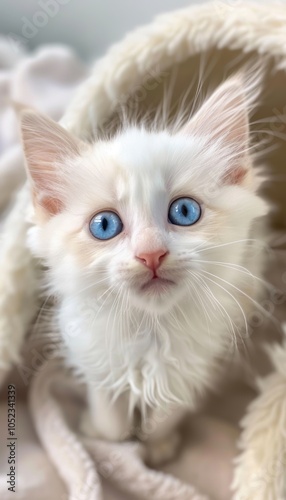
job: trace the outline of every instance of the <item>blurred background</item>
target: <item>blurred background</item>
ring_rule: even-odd
[[[62,43],[67,44],[75,49],[80,57],[90,60],[103,54],[111,44],[121,39],[123,35],[135,27],[151,21],[154,16],[160,13],[194,4],[202,4],[208,0],[146,0],[142,2],[134,0],[0,0],[0,34],[9,35],[14,44],[18,43],[30,50],[44,43]],[[216,0],[236,5],[240,0]]]

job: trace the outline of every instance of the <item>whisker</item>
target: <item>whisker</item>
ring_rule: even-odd
[[[273,290],[273,285],[265,280],[255,275],[249,270],[245,267],[238,264],[224,262],[216,261],[198,260],[196,259],[191,262],[198,263],[216,265],[234,270],[240,272],[249,276],[259,281],[264,285],[271,290]]]
[[[200,291],[200,284],[195,275],[193,274],[192,273],[192,278],[197,282],[195,283],[199,284],[199,286],[196,290],[192,285],[192,283],[187,282],[188,287],[190,287],[192,294],[192,298],[194,299],[198,299],[199,304],[198,302],[197,308],[198,306],[198,311],[200,311],[200,304],[201,304],[204,314],[209,335],[210,335],[210,327],[211,319],[206,307],[201,296]]]
[[[202,277],[196,273],[197,278],[202,280],[206,288],[209,290],[210,296],[208,295],[210,301],[212,305],[212,303],[210,299],[212,298],[215,302],[219,308],[223,316],[225,315],[231,328],[233,335],[233,339],[235,342],[235,346],[236,344],[236,334],[234,326],[235,327],[236,326],[234,322],[230,316],[226,309],[219,301],[214,295],[210,289],[204,281],[203,277]]]
[[[217,286],[226,292],[235,302],[238,306],[243,316],[245,326],[247,335],[249,332],[248,325],[245,313],[241,305],[231,292],[224,287],[220,285],[214,281],[207,277],[205,278],[212,282]],[[220,278],[215,275],[204,270],[201,270],[202,273],[210,275],[214,277],[220,279]],[[223,282],[228,283],[226,280],[221,279]],[[236,289],[238,288],[233,285]]]
[[[216,275],[205,270],[201,270],[199,271],[203,273],[213,277],[213,278],[218,279],[236,290],[244,296],[257,307],[258,310],[263,313],[267,317],[272,320],[272,321],[274,325],[279,327],[278,328],[280,332],[281,327],[280,322],[279,324],[278,320],[274,319],[272,315],[267,312],[256,300],[251,297],[245,292],[239,288],[228,281]],[[215,282],[213,283],[220,287],[222,286]],[[226,288],[222,287],[227,293],[231,293],[225,289]],[[210,278],[206,278],[209,279],[210,281]]]
[[[224,247],[227,246],[236,244],[241,243],[248,243],[246,242],[256,243],[260,245],[261,245],[262,248],[267,246],[265,243],[260,240],[251,238],[246,238],[248,239],[233,240],[235,241],[228,242],[221,244],[207,247],[202,249],[201,251],[206,251]]]

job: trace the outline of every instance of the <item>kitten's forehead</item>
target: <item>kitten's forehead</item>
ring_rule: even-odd
[[[104,170],[105,174],[102,178],[103,183],[113,184],[113,195],[119,203],[124,203],[129,202],[139,204],[143,203],[145,204],[156,195],[159,196],[166,192],[168,186],[169,173],[170,155],[167,150],[170,146],[167,134],[151,134],[144,130],[133,129],[125,131],[109,143],[103,143],[100,147],[101,151],[97,151],[97,156],[101,158],[104,162]]]
[[[201,163],[204,163],[202,156],[202,144],[195,138],[191,138],[179,135],[174,136],[166,132],[150,132],[144,129],[128,129],[108,142],[103,142],[95,144],[90,158],[91,162],[89,171],[91,176],[87,188],[91,199],[98,200],[99,208],[131,209],[136,219],[136,212],[140,212],[142,216],[149,219],[161,211],[165,211],[172,198],[177,195],[195,195],[198,189],[194,189],[196,185],[197,172],[201,171],[199,177],[203,178],[201,170]],[[96,193],[92,190],[96,185]],[[93,176],[97,177],[93,182]]]
[[[172,180],[182,164],[192,163],[192,157],[195,156],[198,146],[195,141],[185,137],[170,135],[167,131],[157,132],[150,132],[144,129],[135,129],[127,129],[125,132],[117,136],[111,144],[111,150],[113,153],[115,160],[118,160],[122,174],[127,183],[133,190],[139,186],[143,186],[145,190],[155,188],[159,192],[165,190],[169,187]]]
[[[117,208],[128,216],[130,224],[135,227],[151,226],[155,223],[160,224],[162,215],[167,209],[168,197],[167,193],[168,191],[163,172],[159,169],[150,177],[146,172],[136,170],[130,171],[128,176],[119,174],[116,180],[115,191],[115,203]]]
[[[166,174],[168,170],[168,160],[171,150],[170,137],[166,132],[156,133],[151,133],[143,129],[130,129],[116,137],[112,143],[112,151],[116,158],[118,158],[122,166],[125,170],[128,176],[134,174],[140,179],[148,179],[153,177],[153,182],[162,182],[163,178]]]

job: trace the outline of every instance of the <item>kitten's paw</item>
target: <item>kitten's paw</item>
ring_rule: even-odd
[[[82,415],[80,423],[79,430],[82,434],[88,437],[101,439],[102,438],[99,434],[94,425],[91,418],[89,410],[85,410]]]
[[[149,441],[146,445],[146,464],[152,467],[157,467],[175,458],[178,452],[181,442],[180,434],[176,431],[160,440]]]
[[[126,426],[126,422],[119,421],[115,422],[114,420],[108,421],[107,416],[103,416],[101,420],[96,423],[92,420],[91,415],[89,410],[85,410],[82,416],[79,429],[81,433],[88,437],[100,439],[108,441],[120,442],[126,440],[131,437],[130,428]]]

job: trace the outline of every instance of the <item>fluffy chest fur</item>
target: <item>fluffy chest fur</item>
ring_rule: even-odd
[[[201,301],[196,301],[195,294],[190,292],[169,313],[159,316],[150,315],[128,306],[120,299],[115,307],[112,296],[109,301],[88,299],[79,302],[78,297],[65,299],[58,312],[58,318],[63,345],[64,354],[68,364],[95,390],[106,389],[115,397],[128,392],[131,404],[143,408],[147,406],[163,407],[172,403],[182,404],[192,409],[196,408],[199,400],[206,390],[213,387],[223,367],[223,359],[234,354],[235,346],[240,333],[246,334],[245,313],[252,307],[251,300],[243,300],[242,294],[249,292],[249,286],[255,285],[250,277],[246,280],[239,275],[230,285],[218,291],[214,284],[210,284],[209,289],[216,301],[207,300],[202,296]],[[238,308],[238,304],[243,304],[243,312]]]

